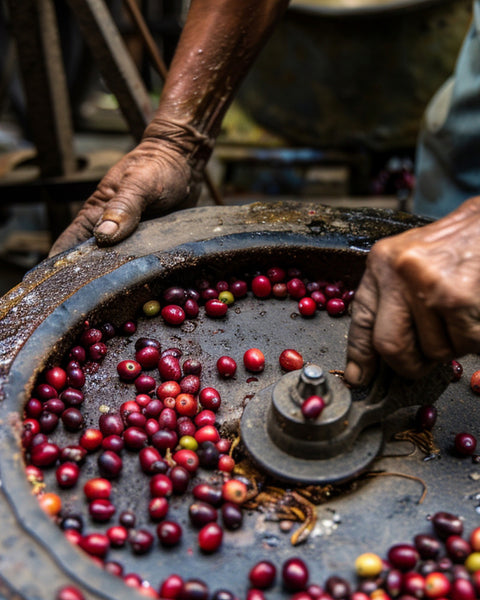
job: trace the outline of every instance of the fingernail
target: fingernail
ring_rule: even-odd
[[[112,235],[117,232],[118,228],[118,224],[116,222],[109,220],[105,220],[100,223],[95,229],[95,233],[99,233],[103,235]]]
[[[344,377],[349,384],[354,385],[359,385],[362,381],[363,376],[363,372],[361,368],[357,363],[351,361],[347,363],[344,373]]]

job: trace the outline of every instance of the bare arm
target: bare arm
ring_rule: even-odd
[[[89,238],[93,233],[102,245],[116,244],[134,231],[147,207],[151,216],[192,205],[198,197],[201,174],[211,154],[224,115],[240,84],[266,39],[288,4],[288,0],[192,0],[187,19],[162,94],[159,106],[140,143],[107,173],[72,223],[53,245],[49,255],[53,255]]]

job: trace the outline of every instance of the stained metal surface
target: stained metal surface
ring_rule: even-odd
[[[137,233],[116,248],[98,249],[92,241],[42,264],[0,301],[0,420],[0,520],[0,591],[9,599],[51,600],[60,586],[68,582],[78,586],[91,599],[131,600],[137,594],[70,545],[39,507],[24,476],[18,436],[22,405],[29,396],[36,373],[59,359],[72,342],[87,315],[92,323],[107,320],[118,323],[138,314],[138,306],[171,282],[189,282],[208,273],[217,278],[244,271],[251,272],[273,264],[300,265],[308,276],[314,273],[356,284],[360,278],[368,248],[375,239],[425,222],[413,217],[387,211],[330,209],[311,203],[298,202],[223,208],[193,209],[142,225]],[[109,558],[122,561],[127,572],[139,572],[156,587],[163,577],[174,571],[185,577],[199,577],[208,582],[211,591],[226,586],[242,598],[246,594],[248,569],[260,558],[268,558],[278,565],[288,557],[300,554],[309,565],[312,580],[320,583],[331,573],[353,577],[353,560],[361,551],[374,550],[381,554],[394,542],[409,541],[414,533],[431,530],[426,517],[439,509],[462,514],[467,529],[477,522],[478,466],[451,453],[452,433],[472,427],[478,416],[478,402],[468,390],[468,374],[478,366],[478,357],[469,357],[463,361],[466,376],[459,383],[450,385],[438,402],[439,420],[434,432],[441,458],[425,462],[420,452],[408,455],[411,447],[395,446],[405,456],[380,458],[372,468],[424,478],[428,491],[424,504],[417,504],[423,489],[419,482],[392,476],[370,477],[332,494],[328,502],[318,508],[318,524],[305,544],[292,548],[288,537],[256,510],[246,515],[242,530],[226,534],[221,552],[209,557],[196,550],[195,533],[188,525],[184,497],[172,501],[172,512],[184,527],[185,538],[179,548],[167,552],[157,548],[144,558],[114,550]],[[349,318],[333,319],[320,312],[313,320],[301,319],[292,303],[248,298],[230,309],[227,319],[218,321],[202,317],[179,328],[166,328],[161,321],[139,318],[136,336],[150,335],[161,340],[163,347],[178,346],[186,356],[199,357],[205,367],[201,382],[218,386],[224,400],[218,417],[226,430],[236,427],[244,407],[281,376],[277,356],[284,347],[296,347],[308,361],[320,361],[326,370],[342,368]],[[110,348],[100,371],[86,381],[85,393],[88,397],[87,424],[94,424],[100,404],[118,405],[131,397],[131,389],[114,375],[118,360],[132,356],[132,339],[119,336]],[[240,369],[235,380],[217,380],[214,361],[222,354],[231,354],[239,363],[244,349],[253,346],[263,347],[268,361],[264,372],[256,378]],[[134,506],[140,516],[149,498],[134,458],[125,462],[125,475],[113,486],[117,511]],[[411,411],[403,412],[385,426],[389,432],[410,424]],[[73,490],[65,494],[65,503],[73,509],[82,505],[80,494]],[[94,457],[81,472],[84,479],[96,472]],[[269,598],[287,598],[279,583],[269,594]],[[47,474],[47,484],[53,486],[54,473]]]

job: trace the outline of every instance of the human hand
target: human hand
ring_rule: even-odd
[[[480,196],[467,201],[449,215],[435,222],[377,242],[369,253],[365,272],[355,296],[348,339],[345,378],[352,385],[365,385],[370,382],[376,370],[378,358],[382,357],[395,371],[407,378],[417,379],[437,363],[460,357],[468,353],[480,353],[480,245],[478,240],[480,231]]]
[[[194,168],[195,161],[189,160],[189,152],[185,152],[185,148],[167,139],[148,137],[111,168],[99,183],[97,189],[86,201],[76,217],[65,231],[59,236],[48,254],[52,256],[70,248],[94,235],[99,245],[113,245],[126,238],[136,229],[143,213],[152,218],[178,208],[183,208],[194,205],[200,192],[201,173],[199,168]]]

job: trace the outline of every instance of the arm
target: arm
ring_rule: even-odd
[[[450,360],[468,353],[480,352],[480,246],[478,242],[480,227],[480,196],[467,201],[449,215],[424,227],[413,229],[396,236],[381,240],[374,245],[367,260],[367,266],[355,298],[348,341],[345,377],[352,385],[365,385],[373,378],[379,355],[396,371],[408,378],[417,378],[436,363]]]
[[[105,245],[117,243],[132,233],[139,223],[142,213],[148,208],[152,217],[176,208],[192,206],[198,197],[202,171],[210,156],[225,113],[237,89],[266,39],[288,4],[288,0],[192,0],[189,12],[162,94],[159,106],[140,143],[107,173],[92,196],[88,199],[73,222],[55,243],[49,254],[53,255],[89,238],[93,232],[99,243]]]

